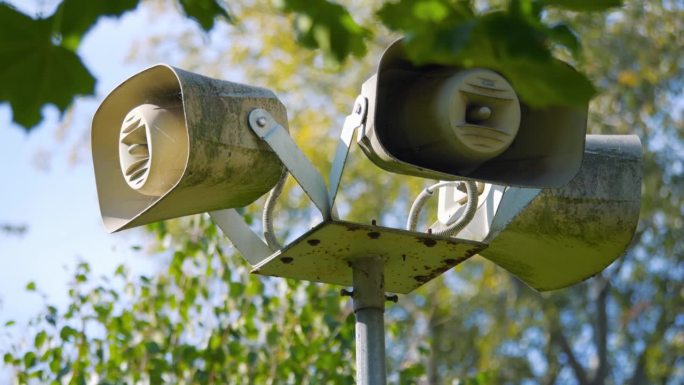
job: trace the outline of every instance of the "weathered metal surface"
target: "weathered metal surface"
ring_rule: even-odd
[[[92,139],[93,159],[100,207],[105,227],[110,231],[116,231],[159,220],[202,212],[247,205],[271,189],[277,182],[284,167],[270,147],[257,137],[248,126],[247,115],[256,108],[266,109],[282,127],[287,127],[286,109],[273,93],[265,89],[209,78],[164,65],[157,65],[138,73],[117,87],[105,98],[94,117],[92,125]],[[125,116],[135,107],[146,102],[168,109],[182,109],[187,131],[189,147],[181,178],[172,182],[169,190],[158,196],[143,195],[128,186],[121,172],[118,152],[119,132]]]
[[[330,218],[331,206],[328,197],[328,191],[324,181],[320,174],[293,140],[283,126],[282,126],[266,111],[262,109],[255,109],[249,113],[249,125],[256,135],[265,141],[278,156],[290,173],[297,181],[302,188],[320,211],[324,218]]]
[[[511,272],[533,288],[541,291],[561,288],[586,279],[600,272],[624,252],[631,242],[639,217],[641,194],[641,146],[638,137],[631,135],[620,136],[590,135],[587,139],[584,160],[579,173],[568,185],[557,189],[542,189],[508,188],[504,194],[491,224],[491,231],[483,242],[490,245],[479,254]]]
[[[386,385],[385,341],[384,336],[385,327],[384,325],[385,293],[383,270],[384,262],[380,257],[366,257],[357,259],[352,262],[353,288],[353,306],[356,319],[356,384],[361,385]]]
[[[327,221],[318,225],[255,267],[252,273],[348,286],[352,286],[352,275],[351,262],[358,258],[373,256],[382,258],[385,264],[384,273],[386,291],[403,294],[408,293],[486,248],[484,243],[426,234],[421,234],[398,229],[340,221]]]

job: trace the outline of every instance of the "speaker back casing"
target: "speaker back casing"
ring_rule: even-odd
[[[641,203],[642,162],[642,147],[637,135],[587,135],[585,155],[579,173],[567,184],[560,188],[539,189],[535,188],[506,187],[502,196],[488,195],[485,202],[479,208],[475,218],[457,237],[485,243],[489,246],[479,252],[480,255],[502,267],[536,290],[543,291],[563,288],[582,281],[599,273],[625,252],[631,243],[638,223]]]

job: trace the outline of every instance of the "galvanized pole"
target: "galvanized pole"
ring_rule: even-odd
[[[384,268],[384,261],[380,258],[368,257],[354,260],[352,264],[353,276],[353,306],[356,318],[356,380],[358,385],[386,385],[386,379],[384,324],[384,309],[385,297],[383,272]]]

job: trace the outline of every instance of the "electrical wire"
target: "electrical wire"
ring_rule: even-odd
[[[424,189],[415,200],[411,207],[407,221],[406,228],[410,231],[415,231],[420,213],[427,202],[434,194],[434,190],[451,185],[464,184],[466,188],[467,200],[464,212],[460,218],[443,229],[433,232],[436,235],[451,236],[457,233],[467,226],[472,220],[475,214],[478,204],[478,190],[475,181],[444,181],[432,185]]]
[[[273,226],[273,212],[277,199],[281,194],[288,176],[288,172],[286,169],[282,174],[276,185],[273,188],[266,199],[262,213],[263,235],[270,249],[274,252],[282,248],[282,244],[276,238]]]

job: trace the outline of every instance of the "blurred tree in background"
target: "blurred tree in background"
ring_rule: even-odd
[[[415,60],[493,66],[525,89],[526,101],[574,104],[594,94],[590,79],[600,92],[590,105],[590,133],[638,133],[644,146],[643,208],[639,227],[630,251],[597,277],[567,289],[541,294],[533,291],[495,265],[476,257],[387,308],[389,379],[396,384],[656,384],[671,385],[684,383],[684,246],[682,239],[684,207],[684,102],[682,96],[684,77],[684,4],[680,1],[630,1],[605,13],[585,12],[605,9],[620,2],[583,0],[491,1],[404,0],[391,3],[348,1],[342,6],[323,0],[309,1],[283,0],[274,5],[260,1],[230,2],[230,10],[216,1],[177,1],[116,2],[64,0],[61,13],[68,15],[68,4],[98,4],[82,15],[117,15],[136,6],[155,7],[155,12],[184,12],[208,31],[218,16],[235,24],[226,39],[209,43],[192,28],[180,28],[140,44],[133,52],[159,58],[180,50],[184,57],[177,66],[217,78],[235,79],[273,89],[288,107],[291,133],[320,170],[327,171],[336,137],[364,79],[371,75],[381,51],[400,33],[407,35]],[[247,275],[249,268],[204,215],[150,225],[161,258],[168,258],[167,269],[152,277],[132,277],[122,265],[111,278],[95,279],[83,263],[75,271],[67,310],[50,305],[29,324],[26,344],[13,343],[3,351],[4,362],[13,368],[18,383],[122,384],[127,383],[274,383],[353,383],[353,316],[349,302],[332,286]],[[400,225],[416,192],[427,182],[418,178],[396,177],[376,169],[353,147],[339,206],[343,218],[367,223],[376,218],[380,224]],[[292,182],[279,205],[275,228],[283,239],[300,233],[318,218],[303,194]],[[33,99],[34,105],[21,105],[30,96],[11,94],[4,87],[0,99],[12,103],[15,120],[28,128],[40,120],[39,106],[48,101],[66,109],[71,99]],[[98,19],[91,17],[89,23],[62,24],[61,40],[50,39],[46,54],[73,58],[79,37]],[[549,83],[558,58],[571,62],[585,73],[571,83],[556,82],[550,90],[530,80],[530,72]],[[19,21],[7,26],[12,9],[0,4],[0,28],[23,29]],[[259,202],[245,212],[258,227]],[[0,81],[12,74],[6,61],[1,60]],[[0,60],[11,49],[1,33]],[[71,89],[71,96],[93,92],[85,87]],[[22,23],[48,23],[23,19]],[[40,283],[26,287],[38,291]]]

